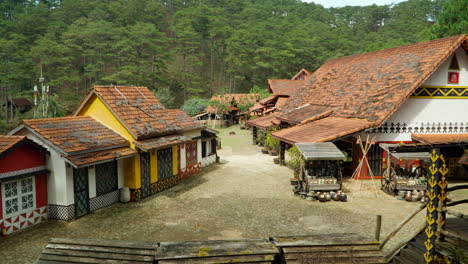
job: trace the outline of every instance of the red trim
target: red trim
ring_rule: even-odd
[[[44,174],[40,175],[36,175],[35,177],[35,181],[36,201],[36,208],[47,206],[48,202],[47,193],[47,176]]]

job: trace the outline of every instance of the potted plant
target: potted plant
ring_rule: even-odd
[[[288,150],[288,160],[287,164],[292,168],[294,172],[294,176],[297,178],[299,175],[300,166],[302,159],[302,157],[299,151],[296,146],[294,146]]]

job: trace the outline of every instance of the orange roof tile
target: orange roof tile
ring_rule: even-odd
[[[356,118],[365,119],[378,125],[382,122],[405,100],[413,93],[432,72],[466,40],[466,34],[424,42],[362,54],[332,59],[325,63],[306,80],[305,88],[295,92],[287,103],[284,109],[293,109],[306,103],[327,106],[334,111],[333,116],[347,118]]]
[[[278,119],[284,122],[286,122],[292,124],[297,124],[309,118],[314,117],[321,114],[325,112],[327,112],[328,107],[327,106],[319,105],[312,105],[308,104],[292,110],[288,112],[282,112],[284,113],[278,115]]]
[[[220,95],[212,96],[210,100],[211,101],[217,101],[229,107],[231,106],[231,102],[234,101],[237,105],[248,104],[254,104],[259,100],[260,96],[259,94],[223,94],[225,95]],[[217,108],[213,105],[209,105],[206,111],[209,113],[215,113],[217,112]]]
[[[283,107],[286,103],[288,101],[289,97],[279,97],[276,102],[275,107],[278,109],[282,109]]]
[[[180,109],[166,109],[155,96],[147,87],[125,86],[111,86],[95,86],[90,92],[90,94],[94,93],[106,103],[116,116],[130,131],[137,139],[148,138],[148,137],[164,135],[197,129],[206,127],[191,117]],[[77,114],[83,103],[73,113]]]
[[[251,107],[250,106],[249,111],[253,112],[254,111],[262,110],[266,108],[266,106],[262,105],[262,104],[258,102],[254,104],[255,105]]]
[[[303,68],[303,69],[300,70],[296,75],[291,78],[291,80],[303,80],[309,77],[312,73],[307,70]]]
[[[23,120],[23,125],[30,129],[37,135],[41,137],[56,146],[61,153],[67,156],[92,152],[119,147],[128,146],[128,141],[89,116],[79,116],[77,117],[65,117],[55,118],[37,119]]]
[[[269,91],[275,95],[284,95],[291,96],[295,94],[298,90],[302,89],[305,84],[305,80],[298,80],[278,79],[269,79],[267,80]]]
[[[68,156],[63,155],[61,156],[75,167],[79,168],[81,167],[93,165],[117,159],[125,158],[135,156],[137,152],[129,147],[122,147],[100,151],[83,154]]]
[[[301,125],[297,125],[293,127],[284,129],[273,133],[273,137],[290,144],[299,143],[310,143],[331,141],[344,136],[361,131],[372,126],[373,123],[360,119],[356,119],[332,117],[327,117],[322,119]]]
[[[151,151],[157,149],[166,148],[175,145],[181,144],[192,141],[192,139],[183,135],[169,135],[171,136],[166,136],[148,139],[144,140],[136,141],[134,143],[137,147],[146,152]]]
[[[412,133],[411,136],[414,140],[424,143],[429,144],[443,144],[462,143],[468,143],[468,133],[460,134],[420,134]]]
[[[275,122],[274,124],[275,121],[279,123],[278,119],[275,117],[277,117],[275,113],[267,115],[257,118],[247,121],[247,123],[255,127],[258,127],[264,129],[270,128],[276,126]]]
[[[26,137],[22,136],[10,136],[0,135],[0,156],[1,154],[20,142]]]
[[[273,103],[279,96],[280,95],[272,95],[270,96],[269,96],[259,101],[259,103],[263,104],[264,105]]]

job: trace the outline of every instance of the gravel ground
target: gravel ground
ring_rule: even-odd
[[[419,203],[410,203],[398,200],[377,190],[379,182],[362,181],[345,184],[345,188],[350,191],[348,202],[330,202],[324,203],[308,201],[299,198],[292,193],[289,178],[293,175],[290,169],[273,164],[271,156],[261,154],[259,148],[251,144],[250,132],[234,128],[220,129],[221,133],[223,149],[219,151],[221,162],[204,169],[202,173],[186,179],[176,186],[137,203],[119,204],[103,209],[74,221],[68,222],[51,220],[0,239],[1,263],[33,263],[50,237],[85,238],[160,241],[177,241],[227,239],[241,239],[264,238],[275,236],[353,232],[373,239],[376,215],[383,215],[382,239],[390,232],[407,216],[419,208]],[[387,246],[384,251],[389,252],[420,230],[424,223],[424,213],[419,213]],[[235,131],[236,135],[227,135],[231,131]]]

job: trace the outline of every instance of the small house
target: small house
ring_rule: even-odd
[[[244,112],[247,112],[249,108],[259,101],[260,95],[258,94],[225,94],[211,97],[211,104],[208,106],[206,111],[208,116],[208,120],[207,124],[210,126],[229,126],[233,124],[238,124],[240,119],[243,117]]]
[[[47,178],[48,170],[46,164],[48,156],[46,149],[23,136],[6,136],[0,135],[0,227],[3,236],[11,233],[42,222],[47,219],[48,209],[48,203]]]
[[[48,219],[71,220],[120,201],[120,190],[124,185],[124,164],[126,160],[131,159],[136,155],[136,151],[130,148],[127,140],[89,116],[80,116],[76,117],[69,117],[38,119],[24,120],[21,125],[9,133],[25,137],[48,150],[49,156],[44,166],[49,172],[47,183],[42,184],[47,187],[47,195],[45,199],[46,203],[41,205],[48,207]],[[24,158],[17,157],[17,162]]]

